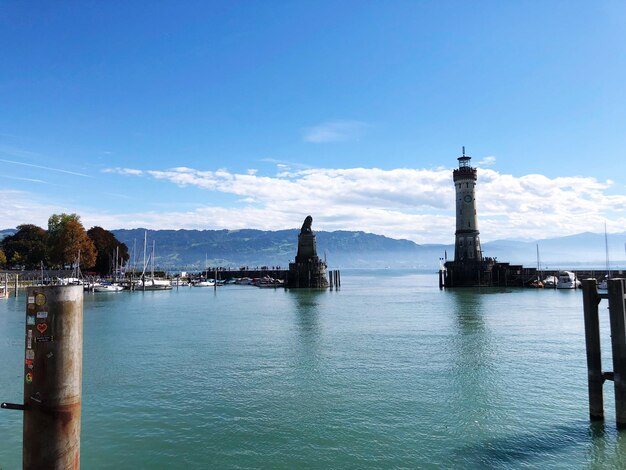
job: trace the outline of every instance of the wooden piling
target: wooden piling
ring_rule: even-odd
[[[339,270],[337,271],[338,275],[338,285],[340,288],[341,284],[341,275]]]
[[[83,330],[83,286],[37,286],[27,288],[26,335],[23,437],[23,470],[45,469],[80,469],[80,426]]]
[[[19,274],[16,273],[15,275],[14,290],[14,294],[16,298],[18,297],[19,281]]]
[[[336,270],[334,270],[334,279],[336,288],[340,287],[339,286],[338,277],[338,271]]]
[[[329,272],[329,286],[332,291],[333,288],[333,272],[331,269]]]
[[[625,316],[626,312],[624,298],[624,279],[611,279],[608,283],[608,294],[612,349],[613,363],[616,416],[616,423],[617,427],[622,429],[626,428],[626,325]]]
[[[585,333],[588,376],[589,411],[591,420],[604,420],[603,395],[603,379],[601,359],[600,334],[598,310],[598,304],[600,300],[597,291],[597,284],[596,279],[586,279],[582,281]]]

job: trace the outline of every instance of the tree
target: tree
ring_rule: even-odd
[[[6,266],[7,260],[7,259],[3,250],[0,247],[0,268],[4,268]]]
[[[23,265],[28,269],[35,269],[40,267],[41,262],[47,265],[48,259],[47,234],[43,228],[30,224],[24,224],[17,227],[17,232],[13,235],[5,237],[0,244],[6,258],[10,266]]]
[[[55,214],[50,217],[48,223],[48,233],[50,244],[51,254],[50,258],[52,263],[58,266],[72,265],[80,254],[80,265],[82,268],[94,266],[97,253],[93,243],[80,221],[80,217],[75,214],[63,214]]]
[[[122,243],[116,238],[112,232],[106,230],[96,225],[87,231],[88,236],[93,242],[97,251],[97,257],[93,269],[102,275],[107,274],[115,264],[115,253],[119,256],[116,264],[121,265],[129,259],[128,248],[126,244]]]

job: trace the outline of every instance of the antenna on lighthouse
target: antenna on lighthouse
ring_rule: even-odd
[[[462,155],[465,156],[465,148],[463,145],[462,150]]]

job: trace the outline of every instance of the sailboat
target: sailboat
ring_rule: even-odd
[[[534,288],[544,288],[544,284],[542,280],[541,279],[541,272],[540,261],[538,244],[536,245],[537,259],[537,278],[531,282],[530,286]]]
[[[197,281],[192,284],[194,287],[215,287],[216,285],[216,280],[208,278],[208,259],[206,253],[205,255],[205,274],[203,278]]]
[[[153,239],[152,252],[146,260],[147,248],[147,232],[146,230],[144,240],[144,261],[143,270],[141,276],[141,290],[167,290],[172,289],[170,281],[166,279],[155,279],[154,274],[155,242]],[[150,263],[151,270],[149,278],[147,277],[146,272],[148,265]]]

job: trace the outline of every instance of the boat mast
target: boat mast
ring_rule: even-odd
[[[607,278],[610,279],[610,270],[609,257],[608,240],[606,224],[606,221],[605,224],[605,244],[606,258],[606,262]]]
[[[151,259],[151,278],[154,279],[154,265],[155,247],[155,240],[153,240],[152,250]]]
[[[537,264],[538,279],[540,280],[540,276],[541,268],[540,260],[539,249],[538,244],[536,244],[536,248]]]

